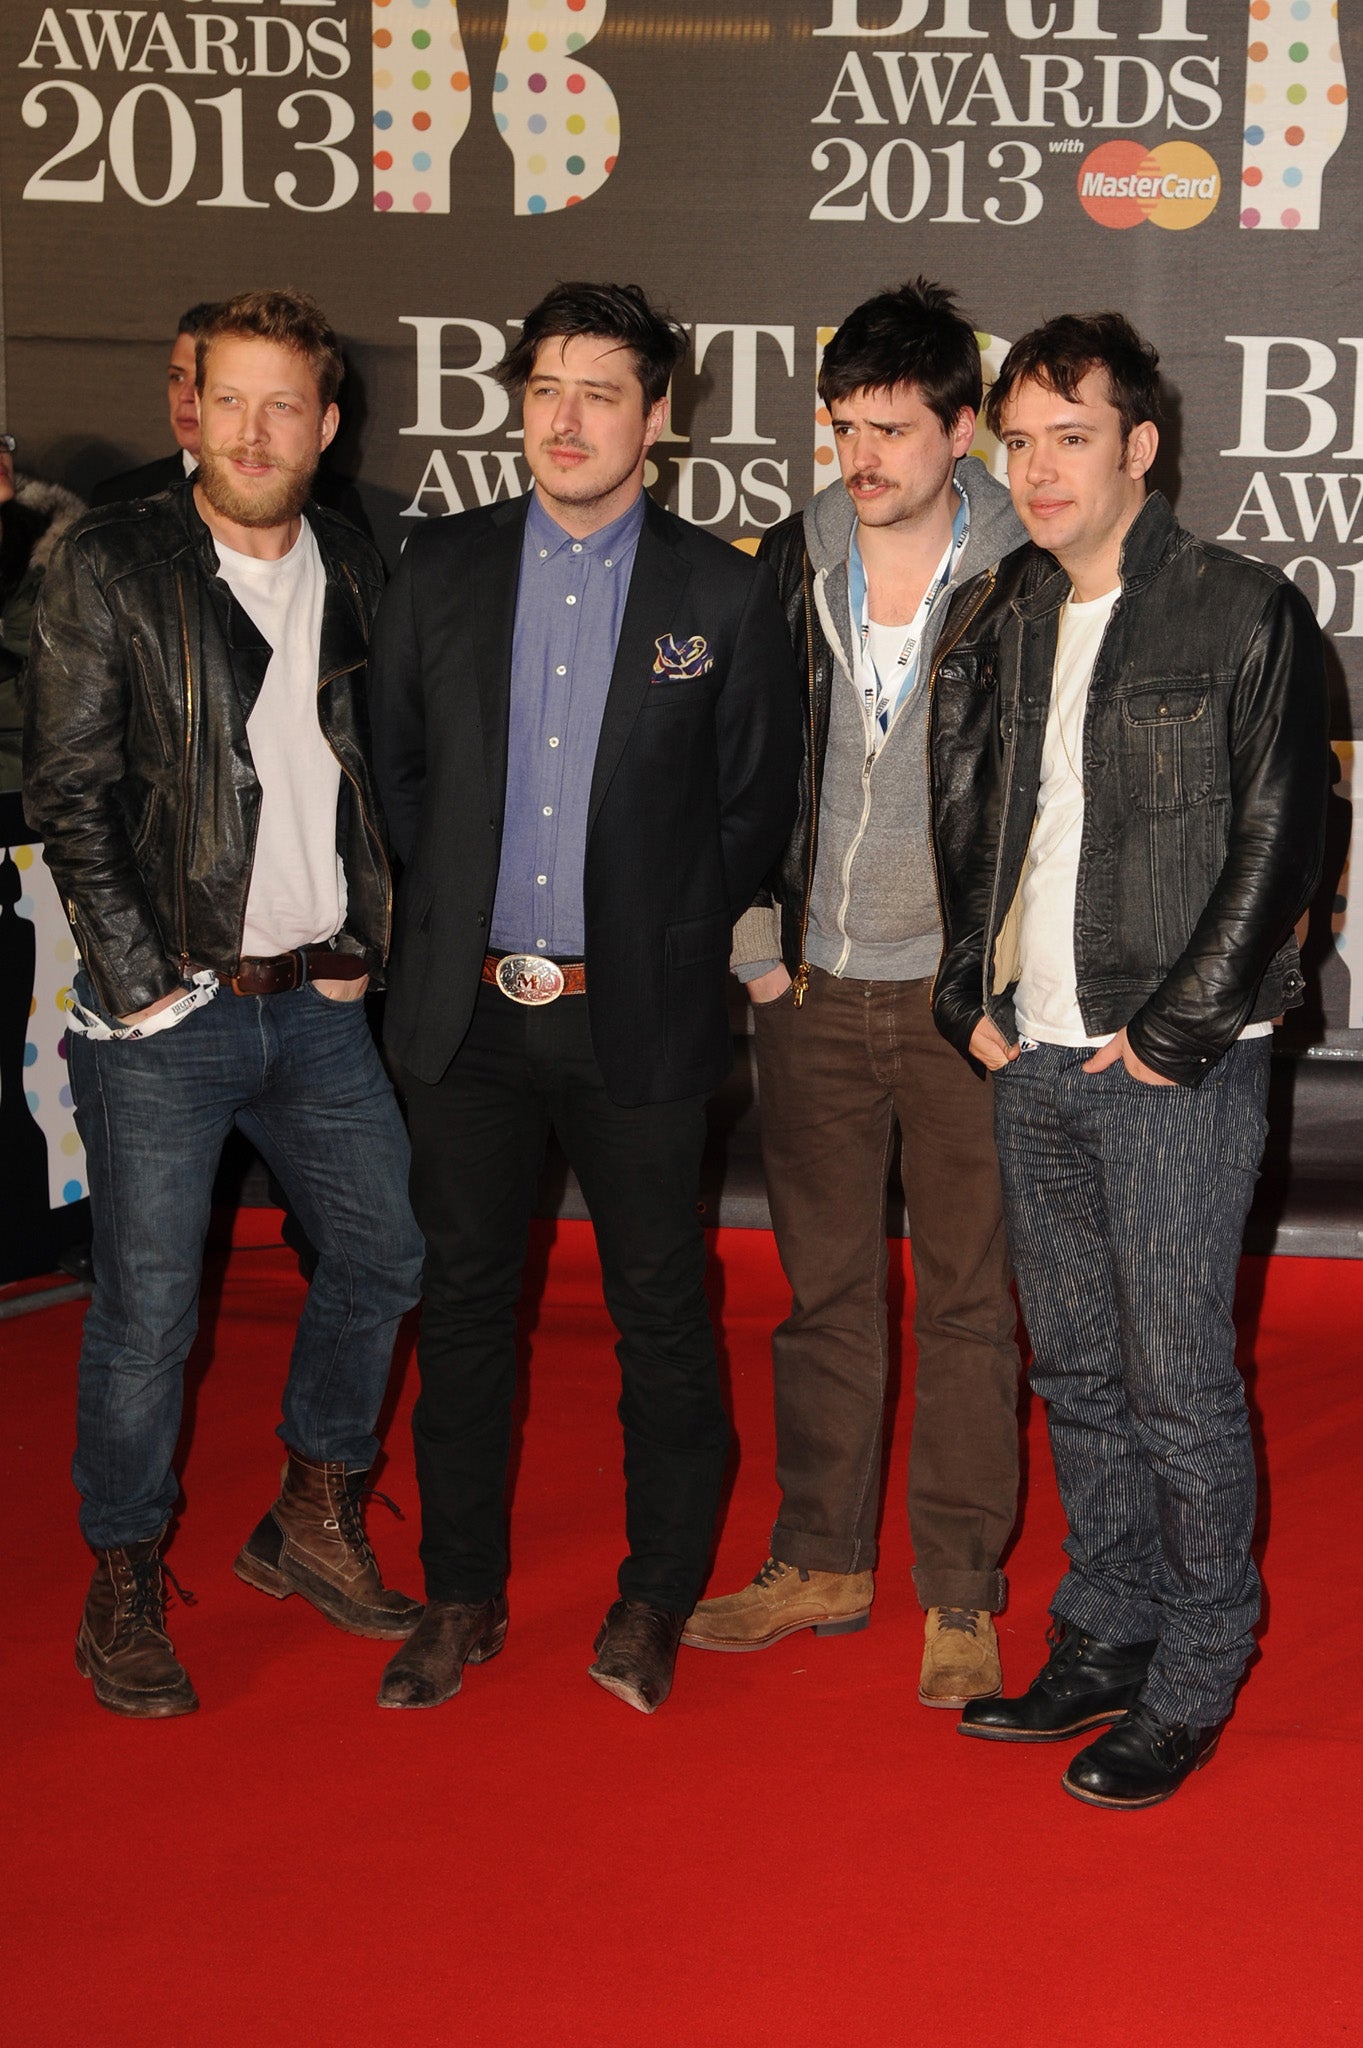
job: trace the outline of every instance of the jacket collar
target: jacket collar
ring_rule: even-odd
[[[1124,537],[1119,560],[1120,586],[1125,596],[1143,589],[1188,543],[1189,535],[1179,526],[1168,500],[1158,490],[1150,492]],[[1014,599],[1014,608],[1021,618],[1033,620],[1057,610],[1068,600],[1072,586],[1068,575],[1050,552],[1034,547],[1031,575],[1035,580]]]

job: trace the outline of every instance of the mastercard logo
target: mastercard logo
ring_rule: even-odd
[[[1221,195],[1221,176],[1215,160],[1201,147],[1187,142],[1165,142],[1150,150],[1136,141],[1111,141],[1093,150],[1080,167],[1077,186],[1080,202],[1091,219],[1111,229],[1132,228],[1147,220],[1164,229],[1181,230],[1196,226],[1212,213]]]

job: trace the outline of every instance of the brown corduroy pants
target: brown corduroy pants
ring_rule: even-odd
[[[892,1144],[900,1136],[916,1292],[914,1405],[908,1495],[916,1590],[922,1607],[958,1604],[1000,1611],[1007,1589],[998,1562],[1015,1520],[1018,1478],[1016,1321],[993,1135],[991,1089],[938,1034],[931,1019],[928,982],[849,982],[814,968],[804,1004],[797,1009],[790,993],[754,1009],[764,1161],[777,1246],[793,1293],[791,1314],[773,1335],[778,1480],[784,1499],[772,1537],[772,1554],[793,1567],[849,1573],[874,1568],[888,1346],[885,1198]]]

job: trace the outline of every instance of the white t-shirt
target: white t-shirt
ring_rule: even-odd
[[[222,578],[273,649],[264,680],[247,723],[247,737],[262,796],[242,943],[244,955],[267,956],[330,939],[344,924],[347,889],[337,845],[337,811],[341,770],[318,720],[318,675],[325,574],[312,530],[305,519],[293,548],[277,561],[240,554],[215,540]]]
[[[1043,752],[1035,822],[1022,884],[1021,969],[1014,1001],[1020,1037],[1063,1046],[1101,1046],[1116,1035],[1087,1032],[1077,1000],[1074,943],[1074,913],[1084,816],[1083,737],[1088,694],[1096,659],[1119,589],[1114,590],[1086,603],[1071,598],[1062,610]],[[1243,1038],[1270,1034],[1270,1023],[1246,1026]]]

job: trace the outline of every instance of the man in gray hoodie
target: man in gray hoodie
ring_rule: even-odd
[[[801,808],[769,903],[753,908],[737,927],[734,964],[753,998],[765,1168],[777,1244],[793,1291],[792,1312],[772,1338],[780,1507],[768,1558],[748,1587],[697,1606],[682,1641],[709,1650],[760,1650],[801,1627],[832,1635],[865,1627],[872,1602],[887,1356],[885,1192],[893,1142],[898,1131],[915,1269],[917,1367],[908,1497],[916,1592],[928,1618],[919,1700],[946,1709],[1001,1689],[994,1622],[1007,1590],[998,1564],[1016,1513],[1018,1360],[987,1075],[943,1054],[929,1006],[942,935],[929,823],[928,736],[931,662],[953,591],[1026,540],[1005,489],[968,453],[983,392],[978,342],[950,293],[922,278],[857,307],[827,346],[818,383],[837,446],[842,479],[765,537],[759,554],[774,566],[807,685]]]

